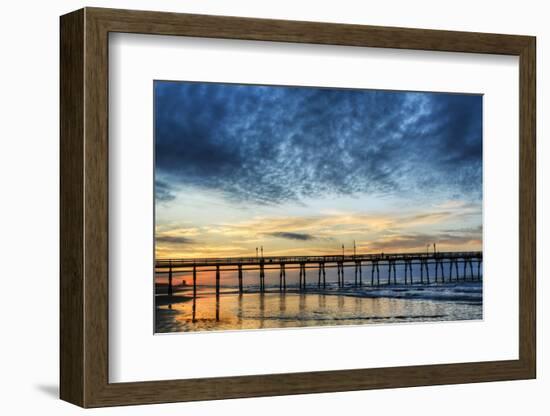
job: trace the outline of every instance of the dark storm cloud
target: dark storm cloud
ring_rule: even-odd
[[[196,242],[192,239],[187,237],[181,236],[172,236],[163,235],[159,236],[156,236],[155,242],[160,243],[171,244],[178,245],[186,245],[193,244]]]
[[[460,228],[448,229],[442,231],[449,233],[470,234],[481,235],[482,231],[482,225],[480,225],[476,227]]]
[[[304,241],[313,240],[317,239],[312,235],[304,233],[286,232],[274,232],[268,234],[269,236],[286,239]]]
[[[423,248],[434,243],[446,245],[456,245],[458,246],[474,242],[481,242],[481,237],[479,234],[475,235],[460,235],[441,233],[437,233],[433,234],[417,234],[401,235],[381,241],[376,241],[370,244],[369,248],[375,251],[408,249],[419,248]]]
[[[162,181],[156,180],[155,183],[155,200],[158,201],[163,202],[167,202],[171,201],[175,199],[175,195],[173,194],[173,190],[171,186],[166,183]]]
[[[181,184],[221,191],[229,198],[264,203],[277,203],[330,194],[395,194],[412,193],[422,195],[441,193],[454,198],[479,198],[481,194],[482,156],[481,96],[470,95],[305,88],[249,86],[222,84],[155,82],[155,128],[156,172],[165,184],[175,187]],[[161,189],[157,196],[166,196]]]

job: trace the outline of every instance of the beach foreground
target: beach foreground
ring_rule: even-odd
[[[350,288],[344,289],[331,287],[319,292],[313,288],[305,292],[290,290],[285,293],[281,293],[275,290],[261,293],[253,289],[241,294],[231,288],[224,289],[217,300],[213,288],[202,288],[197,293],[197,299],[193,299],[188,290],[183,290],[174,294],[173,300],[161,295],[156,297],[155,333],[202,331],[303,327],[441,321],[482,320],[482,282],[462,282],[456,283],[410,286],[400,285],[376,288]]]

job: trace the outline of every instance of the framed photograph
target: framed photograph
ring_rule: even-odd
[[[535,37],[91,8],[61,16],[61,399],[85,407],[92,407],[525,379],[536,377],[535,276]]]

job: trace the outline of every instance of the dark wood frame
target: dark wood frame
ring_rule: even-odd
[[[344,391],[536,378],[536,278],[535,273],[536,233],[535,120],[536,98],[535,82],[536,42],[535,37],[521,36],[275,20],[91,8],[84,8],[61,17],[61,88],[60,95],[61,117],[61,149],[60,336],[60,395],[63,400],[85,407],[89,407]],[[330,371],[128,383],[109,383],[108,374],[108,38],[109,32],[118,32],[358,46],[511,55],[519,56],[520,74],[520,134],[519,297],[519,360]]]

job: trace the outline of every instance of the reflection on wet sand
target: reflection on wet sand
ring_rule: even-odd
[[[286,296],[284,293],[280,293],[279,296],[279,312],[281,315],[285,313],[286,311]]]
[[[239,326],[242,325],[243,306],[243,296],[241,292],[238,296],[238,300],[237,319],[237,323]]]
[[[259,305],[259,312],[260,310],[259,317],[259,329],[264,328],[265,322],[265,294],[266,293],[263,292],[259,293],[260,300]]]
[[[223,292],[218,295],[208,290],[197,291],[197,297],[186,297],[184,293],[174,296],[175,303],[157,302],[156,315],[156,332],[178,332],[224,330],[324,326],[348,324],[363,324],[409,322],[440,321],[482,319],[482,303],[436,301],[423,299],[379,298],[370,298],[318,293],[253,293]]]

